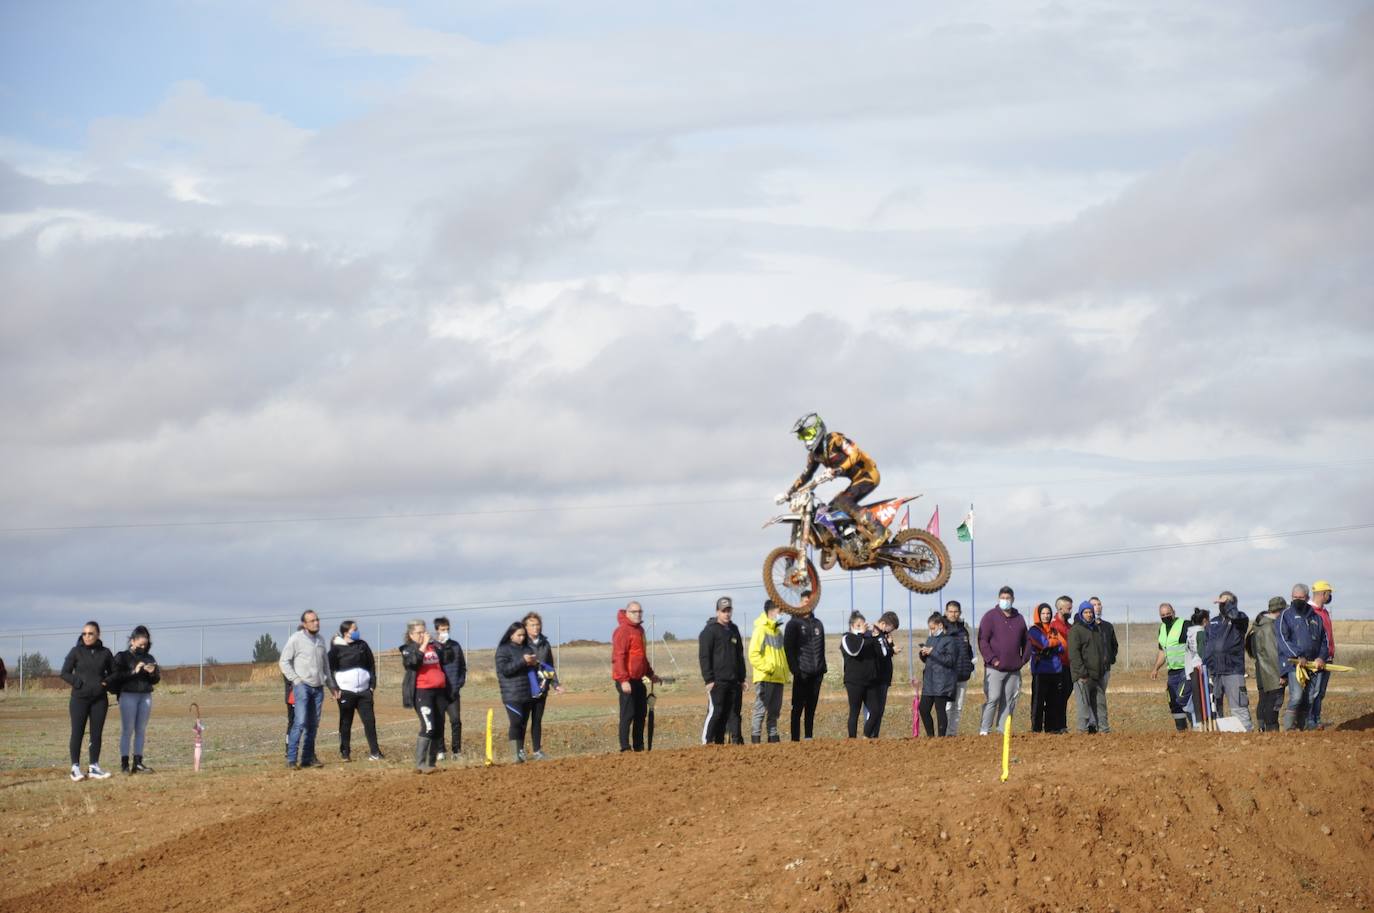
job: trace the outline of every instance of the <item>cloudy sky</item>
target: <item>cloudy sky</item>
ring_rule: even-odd
[[[918,522],[938,503],[947,540],[970,502],[977,506],[978,606],[1010,581],[1024,602],[1094,592],[1117,619],[1147,617],[1161,598],[1192,606],[1230,587],[1251,611],[1298,580],[1332,579],[1337,615],[1374,617],[1373,527],[1273,537],[1374,523],[1374,299],[1374,9],[1352,2],[858,4],[568,3],[167,2],[108,5],[57,1],[7,5],[0,35],[0,630],[59,655],[88,616],[117,633],[145,621],[172,659],[194,656],[197,624],[245,620],[207,632],[207,653],[242,659],[259,630],[284,633],[302,608],[361,619],[392,645],[411,606],[448,606],[482,645],[519,609],[477,606],[530,600],[572,636],[604,636],[628,593],[694,591],[644,599],[660,630],[694,633],[718,592],[732,592],[753,619],[762,557],[780,534],[759,529],[805,456],[787,428],[813,408],[878,458],[886,494],[923,494]],[[847,580],[827,586],[822,615],[837,621],[851,603]],[[860,578],[854,596],[864,607],[907,600]],[[955,545],[954,596],[969,601],[968,547]],[[1028,563],[1021,559],[1163,545],[1186,547]]]

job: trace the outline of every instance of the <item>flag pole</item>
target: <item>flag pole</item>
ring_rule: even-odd
[[[976,564],[975,554],[974,535],[970,535],[969,543],[970,547],[970,605],[972,624],[976,627],[977,621],[976,598],[975,572]],[[973,504],[970,503],[969,513],[973,513]],[[973,534],[973,529],[969,531]]]

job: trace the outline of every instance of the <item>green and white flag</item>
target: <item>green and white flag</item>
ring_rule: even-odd
[[[971,542],[974,537],[974,515],[972,509],[970,509],[963,521],[957,528],[956,533],[958,541],[965,542]]]

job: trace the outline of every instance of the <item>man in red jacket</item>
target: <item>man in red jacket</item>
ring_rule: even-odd
[[[642,623],[643,608],[638,602],[632,601],[618,613],[618,626],[612,637],[611,668],[619,699],[619,729],[620,751],[644,751],[644,732],[647,713],[647,690],[643,680],[647,676],[654,684],[662,681],[654,672],[648,660]]]

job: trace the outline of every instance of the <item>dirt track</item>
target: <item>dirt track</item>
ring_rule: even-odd
[[[101,796],[101,810],[54,831],[5,828],[3,911],[248,910],[643,910],[647,909],[848,910],[1365,910],[1374,905],[1374,739],[1363,731],[1289,736],[1151,735],[1017,738],[1011,782],[999,784],[995,738],[696,748],[632,756],[602,755],[517,767],[451,769],[427,778],[397,770],[359,772],[357,765],[294,774],[274,771],[216,781],[169,773],[154,793],[112,789]],[[90,833],[98,820],[125,834]],[[24,865],[28,855],[40,853],[47,866]]]

